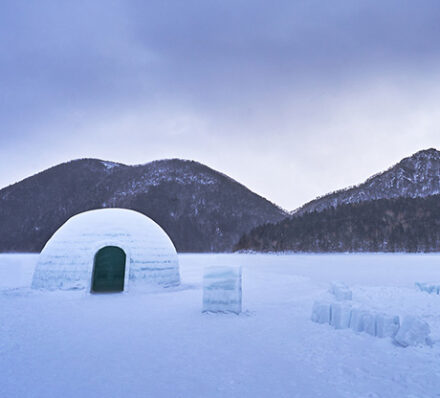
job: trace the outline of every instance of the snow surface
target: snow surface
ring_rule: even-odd
[[[413,285],[417,281],[440,280],[440,255],[431,254],[421,255],[248,255],[244,254],[202,255],[179,255],[182,284],[178,287],[125,294],[86,295],[76,291],[41,292],[29,288],[37,255],[0,255],[0,397],[26,398],[39,397],[263,397],[440,397],[440,295],[423,293]],[[430,324],[432,345],[401,347],[393,343],[391,338],[375,338],[366,333],[355,333],[350,329],[336,329],[331,326],[312,322],[310,316],[314,301],[336,302],[328,287],[333,281],[341,281],[349,286],[353,294],[351,305],[381,314],[416,317]],[[202,313],[202,284],[204,267],[214,265],[242,265],[243,311],[240,315]]]
[[[335,296],[336,300],[341,301],[348,300],[352,300],[352,292],[349,288],[349,287],[342,283],[335,282],[331,284],[329,291]]]

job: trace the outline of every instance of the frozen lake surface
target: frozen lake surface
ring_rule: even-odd
[[[162,289],[143,292],[133,290],[122,294],[89,295],[83,292],[38,292],[29,288],[37,255],[0,255],[0,397],[16,398],[45,397],[205,397],[412,397],[440,397],[440,295],[417,291],[414,282],[440,282],[440,255],[369,254],[353,255],[273,255],[227,254],[218,255],[192,254],[179,255],[182,286],[174,289]],[[395,345],[390,338],[381,339],[347,329],[341,330],[311,322],[311,310],[315,300],[332,298],[327,289],[333,280],[347,284],[353,292],[353,303],[390,314],[418,316],[430,324],[434,345],[403,348]],[[202,314],[202,278],[204,265],[243,265],[243,313],[239,315]]]

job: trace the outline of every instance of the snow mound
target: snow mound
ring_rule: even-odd
[[[401,325],[394,339],[397,343],[404,347],[411,346],[429,344],[430,342],[429,336],[430,332],[430,328],[428,323],[417,317],[413,316],[406,316],[403,320]]]
[[[352,292],[347,285],[337,282],[333,282],[330,287],[329,292],[335,296],[336,300],[340,301],[347,300],[352,300]]]

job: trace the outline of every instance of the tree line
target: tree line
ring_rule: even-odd
[[[274,251],[317,252],[429,252],[440,251],[440,195],[434,195],[424,198],[407,198],[383,199],[353,204],[346,204],[322,210],[289,217],[278,223],[261,225],[242,236],[234,250],[251,250],[267,252]]]

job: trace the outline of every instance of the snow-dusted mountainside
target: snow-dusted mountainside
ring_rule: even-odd
[[[380,199],[387,199],[403,197],[413,198],[430,196],[440,193],[440,152],[433,148],[420,151],[411,156],[404,159],[384,172],[374,175],[358,186],[352,187],[334,192],[316,199],[302,206],[292,213],[298,215],[314,211],[321,211],[325,209],[345,204],[351,204]]]
[[[58,165],[10,186],[0,190],[0,251],[39,251],[58,227],[74,214],[95,208],[118,207],[137,210],[153,219],[168,233],[179,251],[205,252],[210,251],[230,251],[241,235],[259,224],[281,221],[287,215],[284,211],[227,176],[197,162],[176,159],[155,161],[144,165],[132,166],[92,159],[81,159]]]
[[[274,251],[317,252],[375,252],[380,251],[393,252],[397,251],[422,252],[440,251],[440,152],[434,149],[428,149],[416,153],[410,157],[406,158],[386,171],[371,177],[360,185],[332,193],[310,202],[293,212],[291,216],[280,222],[262,225],[243,235],[234,249],[239,250]]]
[[[236,246],[236,250],[250,250],[267,252],[278,251],[311,252],[440,252],[440,195],[431,195],[424,198],[410,198],[406,197],[365,201],[358,203],[340,205],[335,208],[331,207],[318,212],[309,212],[287,218],[275,224],[270,223],[259,226],[243,236]]]

